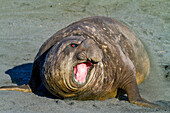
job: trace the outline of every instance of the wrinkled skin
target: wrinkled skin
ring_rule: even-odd
[[[110,98],[113,98],[117,96],[118,89],[121,89],[127,93],[130,102],[140,106],[151,107],[158,106],[147,101],[140,96],[137,85],[144,81],[149,73],[150,68],[150,64],[149,59],[144,47],[138,38],[136,38],[135,34],[124,25],[116,20],[110,18],[104,17],[89,17],[76,22],[61,30],[56,33],[43,44],[40,49],[35,59],[33,67],[32,74],[30,81],[27,85],[17,86],[9,86],[1,87],[0,90],[16,90],[26,92],[35,92],[42,82],[45,86],[53,95],[59,97],[70,98],[82,100],[87,100],[91,99],[96,100],[102,100]],[[75,80],[74,73],[74,67],[79,64],[84,62],[88,62],[93,63],[91,67],[86,78],[85,82],[79,82]]]

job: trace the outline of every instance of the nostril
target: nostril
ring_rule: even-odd
[[[80,51],[82,52],[78,52],[77,55],[77,59],[80,60],[86,60],[87,58],[86,52],[84,51]]]

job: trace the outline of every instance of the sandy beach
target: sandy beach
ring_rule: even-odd
[[[132,113],[145,112],[169,113],[170,111],[170,31],[170,18],[169,7],[170,3],[169,0],[149,0],[151,1],[144,0],[138,1],[140,0],[99,0],[66,0],[25,0],[0,0],[0,86],[9,85],[20,85],[28,83],[31,75],[33,61],[41,45],[51,36],[56,32],[70,24],[85,17],[94,16],[106,16],[114,18],[126,24],[134,31],[144,44],[148,52],[151,63],[151,67],[150,74],[146,80],[139,86],[141,96],[154,103],[161,105],[165,109],[154,109],[142,107],[132,104],[124,100],[121,101],[114,98],[102,101],[91,101],[63,100],[54,98],[50,96],[44,95],[44,91],[41,90],[37,93],[26,93],[14,91],[0,91],[0,113],[36,113],[40,112],[57,113],[94,113],[92,112],[101,113],[121,113],[128,112]]]

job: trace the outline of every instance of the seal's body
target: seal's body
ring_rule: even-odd
[[[17,90],[25,92],[35,92],[42,82],[46,88],[54,95],[58,97],[70,98],[82,100],[87,100],[91,99],[96,100],[102,100],[110,98],[116,97],[118,89],[122,89],[127,93],[129,101],[138,105],[150,107],[155,105],[141,98],[139,94],[137,85],[144,81],[149,73],[150,68],[150,64],[149,59],[144,47],[139,39],[135,35],[135,34],[124,25],[116,20],[106,17],[101,17],[92,17],[86,18],[72,24],[56,33],[43,44],[40,49],[35,59],[33,67],[32,74],[30,81],[27,85],[18,86],[10,87],[1,87],[0,90]]]

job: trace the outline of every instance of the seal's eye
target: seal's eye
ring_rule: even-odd
[[[73,43],[70,45],[74,48],[75,48],[79,45],[74,43]]]

